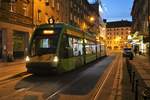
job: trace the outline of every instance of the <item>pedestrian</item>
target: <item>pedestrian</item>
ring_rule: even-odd
[[[134,52],[135,56],[136,55],[138,51],[138,49],[135,45]]]

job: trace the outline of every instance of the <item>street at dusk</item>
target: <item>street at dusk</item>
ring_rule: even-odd
[[[116,0],[112,2],[111,0],[0,0],[0,100],[150,100],[150,5],[150,0]]]
[[[54,99],[65,100],[70,98],[71,99],[75,100],[80,98],[85,100],[88,99],[98,100],[102,97],[106,99],[110,99],[110,100],[114,97],[110,97],[115,93],[116,94],[116,98],[118,98],[117,96],[117,92],[113,90],[117,88],[116,84],[120,84],[120,82],[115,82],[116,79],[117,81],[117,77],[121,79],[121,75],[120,72],[122,68],[123,60],[121,54],[117,53],[110,56],[111,57],[106,57],[87,65],[87,66],[77,70],[63,74],[64,75],[57,75],[53,74],[45,76],[38,76],[27,73],[25,68],[19,69],[18,70],[17,66],[23,67],[24,65],[23,64],[11,65],[11,64],[4,69],[9,71],[9,73],[5,72],[2,71],[2,75],[8,76],[9,75],[10,76],[0,81],[0,92],[1,100],[6,100],[10,98],[12,99],[10,100],[32,100],[36,100],[34,99],[41,100],[49,100]],[[13,70],[8,69],[13,66]],[[17,74],[18,72],[17,76],[14,72],[14,69]],[[97,86],[98,88],[95,87]],[[104,90],[107,89],[109,90]]]

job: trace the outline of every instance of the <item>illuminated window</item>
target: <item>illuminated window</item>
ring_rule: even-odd
[[[57,11],[61,10],[60,9],[60,5],[61,4],[57,3]]]
[[[50,2],[48,1],[50,0],[45,0],[46,3]]]
[[[10,12],[15,12],[16,11],[15,0],[11,0],[10,3]]]
[[[38,21],[41,21],[42,17],[42,13],[40,9],[38,9]]]
[[[76,17],[75,15],[73,20],[76,21]]]
[[[52,2],[52,7],[55,7],[55,0],[51,0]]]
[[[71,12],[70,15],[70,20],[73,20],[73,16]]]
[[[25,16],[28,16],[28,9],[27,5],[28,7],[27,3],[23,3],[22,7],[23,6],[22,10],[23,8],[23,12]]]

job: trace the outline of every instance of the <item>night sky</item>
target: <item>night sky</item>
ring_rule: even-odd
[[[133,1],[134,0],[101,0],[103,7],[102,6],[103,11],[99,10],[101,11],[102,18],[107,19],[108,21],[123,20],[121,19],[126,20],[131,20],[131,15],[130,15],[132,7]],[[95,0],[89,0],[89,2],[93,3]]]

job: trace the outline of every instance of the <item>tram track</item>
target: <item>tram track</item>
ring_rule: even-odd
[[[68,84],[60,89],[56,91],[52,94],[51,94],[44,100],[56,100],[52,98],[56,98],[54,97],[58,95],[61,94],[61,92],[62,92],[66,89],[73,85],[75,83],[79,81],[81,80],[79,79],[82,79],[85,75],[83,71],[79,76],[80,77],[78,77],[74,80],[72,81]],[[91,68],[90,66],[89,68]],[[94,63],[93,62],[93,64],[94,64]]]
[[[68,84],[63,87],[62,87],[53,93],[48,96],[45,100],[50,100],[60,93],[64,90],[70,86],[74,83],[78,81],[79,79],[80,81],[81,76],[72,81]]]
[[[29,74],[29,73],[25,71],[26,72],[22,72],[14,75],[7,76],[7,77],[0,80],[0,85],[6,84],[10,82],[12,82],[19,79],[26,77],[32,74]]]
[[[79,70],[76,70],[72,72],[68,73],[66,73],[60,76],[56,75],[49,76],[43,77],[32,75],[26,72],[24,72],[18,75],[15,75],[2,81],[0,81],[0,86],[2,86],[3,85],[5,89],[3,90],[9,91],[9,88],[6,87],[9,86],[13,89],[10,90],[14,92],[9,92],[8,94],[4,93],[1,93],[0,96],[0,100],[9,100],[7,99],[12,98],[12,100],[24,100],[26,97],[31,95],[35,93],[36,94],[41,93],[42,95],[42,99],[39,100],[54,100],[62,93],[73,84],[79,81],[83,76],[84,74],[84,77],[86,72],[87,74],[87,70],[85,69],[91,68],[89,64],[89,67],[87,67],[87,66]],[[43,88],[45,89],[43,92]],[[3,92],[2,90],[1,92]]]
[[[98,83],[98,88],[96,92],[92,97],[91,100],[98,100],[99,96],[103,97],[105,95],[105,97],[107,97],[109,97],[109,93],[107,91],[107,95],[107,96],[106,95],[106,94],[103,93],[106,93],[105,88],[107,87],[105,86],[109,84],[107,83],[108,81],[111,82],[110,79],[110,77],[115,76],[116,78],[116,73],[115,75],[113,74],[116,69],[118,72],[119,66],[118,68],[118,64],[120,65],[121,64],[121,60],[119,60],[121,55],[118,55],[115,60],[114,60],[110,66],[108,71],[105,77],[103,78],[105,79],[100,80]],[[117,61],[118,63],[116,63]],[[110,85],[109,87],[111,87]]]
[[[7,100],[7,98],[14,97],[18,95],[23,93],[27,94],[28,92],[29,91],[37,87],[41,87],[40,86],[42,87],[42,82],[41,82],[39,83],[38,83],[35,85],[25,88],[21,88],[8,95],[6,95],[2,97],[0,97],[0,100]],[[73,80],[66,85],[62,87],[63,86],[59,86],[58,89],[53,89],[56,91],[51,93],[49,93],[51,94],[47,96],[46,99],[43,100],[50,100],[60,93],[61,92],[70,86],[75,82],[79,80],[81,77],[82,76],[79,77],[74,80]],[[4,81],[2,81],[1,80],[0,85],[6,85],[7,83],[10,84],[14,82],[15,81],[20,80],[24,78],[29,76],[31,74],[27,73],[23,75],[21,76],[22,75],[18,75],[21,77],[10,78],[8,81],[8,79]],[[61,79],[60,79],[54,83],[52,84],[61,84],[62,82],[63,80],[64,82],[64,77]],[[51,87],[53,87],[52,85]]]
[[[35,85],[33,85],[29,87],[25,88],[21,88],[8,95],[6,95],[2,97],[0,97],[0,100],[7,100],[7,98],[14,97],[18,95],[24,93],[22,94],[26,94],[31,90],[41,86],[42,88],[42,83],[41,82]],[[79,79],[75,80],[67,85],[66,85],[63,87],[60,86],[58,89],[53,89],[56,91],[54,92],[49,95],[47,96],[49,97],[45,97],[47,98],[43,100],[51,100],[51,98],[52,98],[61,92],[72,84],[76,81],[78,80]],[[52,84],[58,84],[63,80],[59,80],[54,83]],[[53,87],[52,85],[51,87]]]

